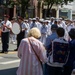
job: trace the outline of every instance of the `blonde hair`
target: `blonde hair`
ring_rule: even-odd
[[[28,34],[28,37],[31,37],[32,36],[37,39],[41,37],[41,34],[39,29],[35,27],[31,29]]]

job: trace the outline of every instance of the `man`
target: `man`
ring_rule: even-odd
[[[17,51],[20,43],[23,38],[25,37],[25,30],[27,30],[27,26],[23,20],[24,20],[22,17],[18,17],[18,22],[20,26],[21,30],[19,34],[17,36],[17,49],[13,50],[16,51]]]
[[[53,25],[54,23],[55,18],[53,17],[51,17],[50,20],[50,25]]]
[[[4,15],[4,21],[1,22],[2,26],[1,24],[2,33],[1,37],[2,45],[2,52],[0,53],[8,53],[9,41],[10,29],[11,31],[12,26],[11,22],[9,20],[9,15]]]
[[[30,29],[34,27],[38,27],[38,25],[36,23],[36,18],[33,18],[32,21],[33,21],[31,25],[30,24]]]
[[[41,29],[41,39],[40,39],[43,44],[44,45],[45,45],[47,34],[48,30],[48,26],[46,25],[46,21],[44,19]]]
[[[16,44],[16,35],[11,32],[10,35],[11,39],[11,43],[14,44]],[[17,23],[17,18],[15,17],[13,17],[11,21],[12,25],[13,28],[13,25],[16,21]]]
[[[48,62],[45,66],[45,75],[62,75],[62,73],[63,67],[67,60],[69,53],[69,44],[64,38],[65,30],[63,28],[59,27],[60,28],[57,28],[56,32],[58,36],[58,38],[55,38],[51,43],[47,52],[48,52],[48,59],[49,57]]]
[[[51,43],[54,39],[58,37],[56,31],[58,27],[57,25],[53,25],[52,24],[51,29],[52,34],[48,36],[47,35],[46,41],[46,45],[45,43],[46,50],[47,48]]]

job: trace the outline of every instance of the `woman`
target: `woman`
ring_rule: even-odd
[[[46,62],[47,61],[46,58],[45,50],[42,43],[38,40],[41,36],[41,35],[40,31],[36,28],[32,28],[29,32],[28,36],[29,37],[22,40],[18,49],[18,57],[21,59],[19,67],[17,71],[17,75],[43,75],[43,72],[42,67],[39,60],[38,59],[37,57],[38,55],[39,59],[42,61],[40,62]],[[34,48],[34,50],[32,49]],[[36,53],[35,55],[35,51]],[[36,57],[36,54],[37,54],[37,55]],[[32,47],[33,45],[33,48]]]

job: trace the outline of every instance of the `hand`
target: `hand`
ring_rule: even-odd
[[[6,24],[3,24],[4,27],[7,27]]]

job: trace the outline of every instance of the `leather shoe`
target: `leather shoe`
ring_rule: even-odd
[[[15,51],[19,50],[17,49],[13,50]]]
[[[0,53],[4,53],[4,51],[0,52]]]

